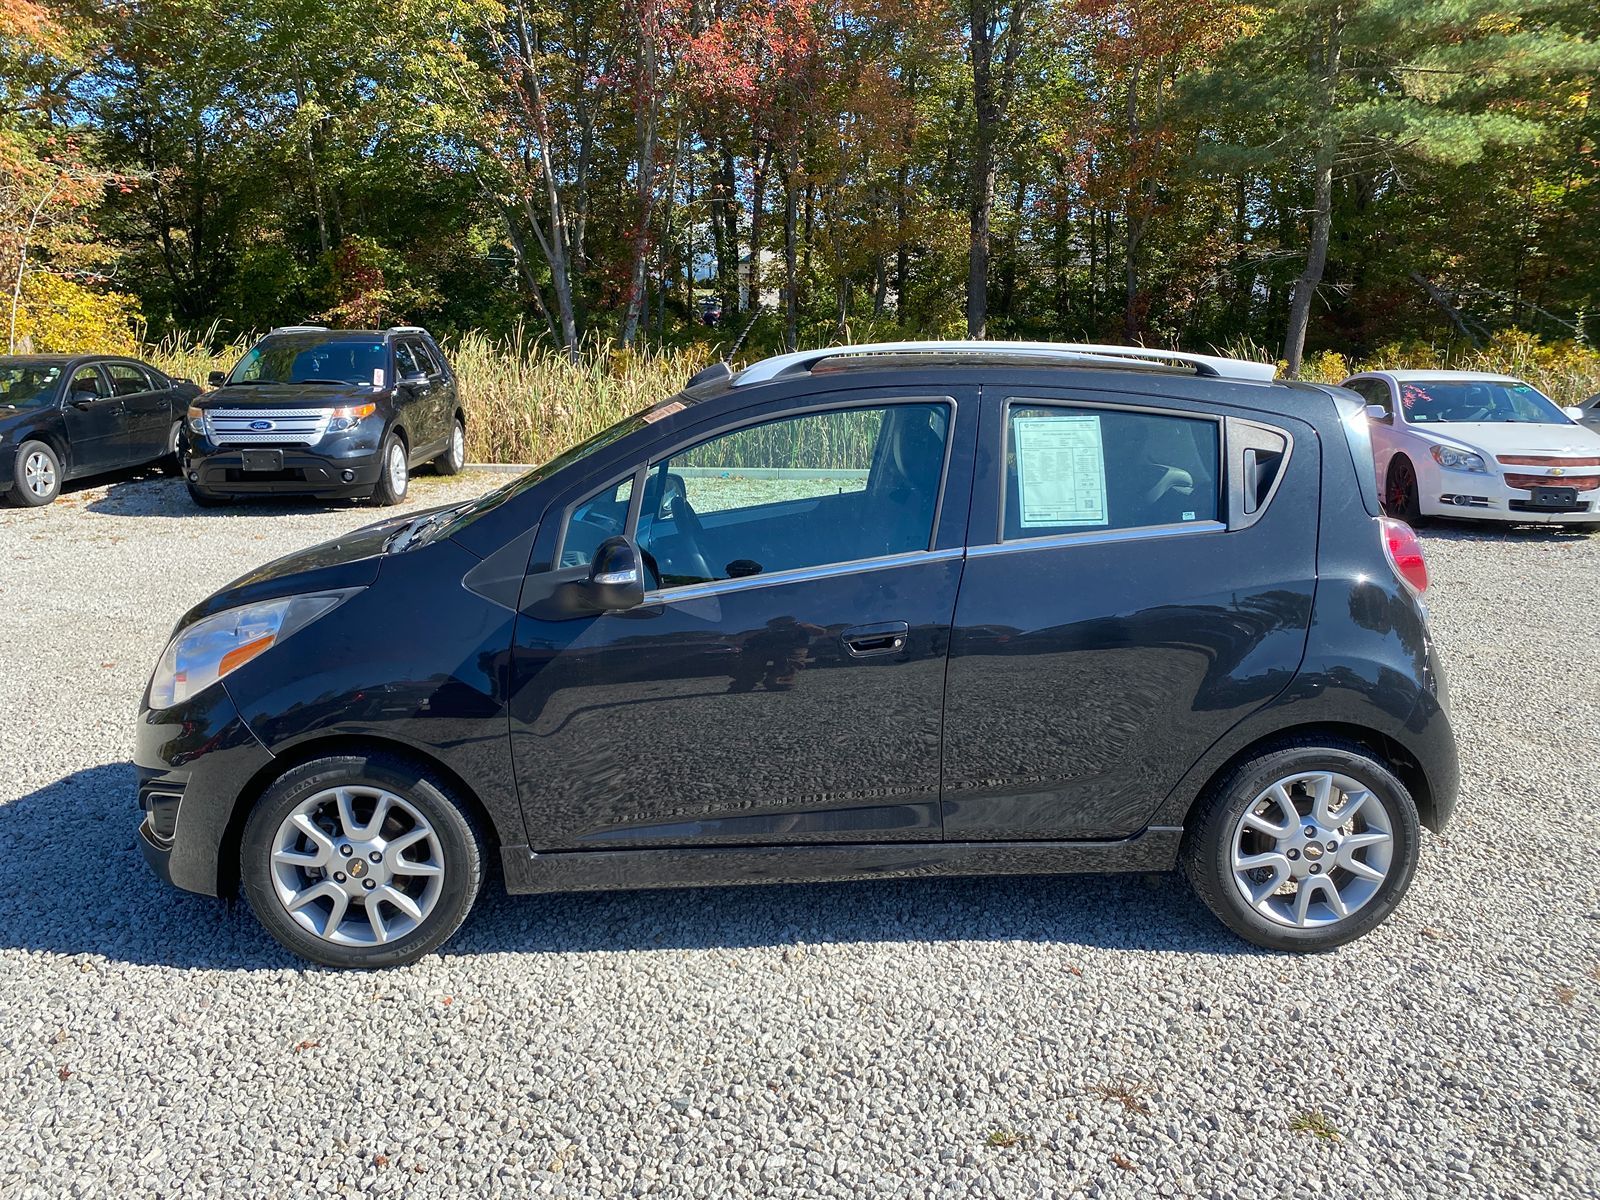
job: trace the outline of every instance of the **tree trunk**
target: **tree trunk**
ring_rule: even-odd
[[[639,16],[640,30],[640,77],[635,93],[638,116],[638,136],[636,188],[636,226],[632,242],[629,288],[624,317],[617,341],[619,346],[629,347],[635,338],[646,301],[646,285],[655,202],[655,162],[659,100],[657,92],[658,67],[656,45],[654,0],[644,0]]]
[[[976,129],[968,181],[969,237],[968,272],[966,287],[966,312],[968,336],[977,339],[985,337],[987,320],[987,285],[989,262],[989,240],[995,178],[995,144],[998,123],[992,67],[994,26],[990,0],[970,0],[970,56]]]
[[[797,235],[798,198],[795,186],[796,164],[785,162],[782,171],[782,182],[784,197],[784,272],[785,348],[791,352],[797,348],[797,335],[798,313],[796,243]]]
[[[1306,265],[1292,292],[1283,356],[1287,362],[1287,377],[1296,378],[1301,367],[1312,302],[1323,278],[1331,232],[1333,174],[1340,147],[1340,134],[1332,119],[1340,64],[1342,19],[1337,11],[1329,17],[1320,74],[1326,114],[1315,159],[1311,235]]]

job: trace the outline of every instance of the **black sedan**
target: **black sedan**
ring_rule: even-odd
[[[0,495],[16,505],[31,507],[51,503],[69,479],[150,463],[174,455],[184,413],[201,389],[191,381],[173,378],[135,359],[100,355],[0,356]]]

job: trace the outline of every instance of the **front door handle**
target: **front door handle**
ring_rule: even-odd
[[[858,658],[895,653],[904,650],[908,638],[909,626],[905,621],[892,621],[878,624],[856,627],[845,630],[841,637],[848,654]]]

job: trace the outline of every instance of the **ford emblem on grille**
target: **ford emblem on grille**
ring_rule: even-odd
[[[253,430],[262,431],[274,429],[274,423],[266,420],[255,420],[250,423],[249,428]]]

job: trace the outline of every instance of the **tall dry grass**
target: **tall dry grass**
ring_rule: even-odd
[[[605,343],[591,343],[572,361],[536,341],[517,336],[502,340],[473,332],[444,345],[457,374],[468,417],[468,455],[473,461],[540,463],[631,414],[675,393],[707,360],[706,350],[614,352]],[[1473,350],[1418,343],[1395,344],[1359,360],[1328,351],[1307,357],[1301,377],[1336,383],[1357,370],[1402,367],[1481,370],[1512,374],[1527,380],[1561,404],[1576,404],[1600,392],[1600,352],[1571,342],[1547,342],[1513,329],[1498,335],[1484,348]],[[167,372],[203,382],[211,370],[229,370],[255,338],[243,336],[222,344],[214,327],[197,335],[167,337],[143,347],[143,356]],[[1272,353],[1247,341],[1228,346],[1224,353],[1270,362]]]
[[[476,462],[541,463],[624,418],[679,391],[695,371],[707,364],[703,351],[615,352],[603,343],[590,343],[573,360],[521,337],[497,340],[476,332],[443,345],[455,373],[468,418],[468,459]],[[199,336],[170,336],[144,346],[144,357],[168,373],[203,382],[212,370],[228,371],[256,339],[246,335],[225,343],[217,341],[214,328]]]

